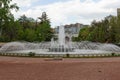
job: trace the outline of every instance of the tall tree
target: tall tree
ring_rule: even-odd
[[[21,15],[19,19],[18,17],[18,20],[23,27],[25,29],[30,28],[34,28],[35,24],[35,20],[33,18],[29,17],[25,16],[27,15],[22,15],[22,17]]]
[[[47,16],[46,12],[43,12],[41,17],[39,17],[40,21],[40,23],[37,28],[37,35],[39,36],[39,40],[42,41],[50,41],[53,34],[52,31],[50,23],[50,21]]]
[[[117,26],[116,30],[117,28],[116,33],[117,33],[116,38],[116,42],[119,43],[120,43],[120,15],[118,15],[117,18]]]
[[[4,24],[7,24],[5,23],[13,19],[14,19],[13,14],[12,15],[11,10],[15,9],[16,11],[20,8],[15,4],[17,3],[11,4],[11,1],[13,0],[0,0],[0,32],[2,35],[2,29]]]
[[[116,43],[120,42],[120,17],[119,16],[117,17],[110,15],[106,17],[102,20],[100,21],[95,21],[95,20],[92,22],[91,27],[90,27],[86,29],[85,28],[80,30],[79,37],[78,35],[80,41],[82,39],[83,40],[87,40],[101,42],[112,43]]]
[[[14,21],[12,20],[7,22],[7,24],[4,25],[4,27],[3,27],[3,32],[2,35],[0,37],[2,39],[0,41],[14,41],[14,40],[17,40],[20,39],[21,36],[20,35],[22,35],[21,31],[22,31],[22,28],[18,21]],[[19,35],[19,34],[21,34]]]

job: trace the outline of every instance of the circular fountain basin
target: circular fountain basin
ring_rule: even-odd
[[[27,54],[31,52],[38,54],[106,54],[115,53],[119,53],[120,51],[120,47],[117,46],[113,44],[106,44],[100,43],[96,43],[85,41],[81,42],[75,42],[71,43],[70,47],[67,47],[67,49],[73,49],[73,51],[70,50],[66,52],[66,50],[65,52],[66,46],[65,49],[63,51],[52,51],[52,53],[49,49],[51,48],[51,42],[37,43],[21,42],[13,42],[7,43],[0,48],[0,53],[20,53]],[[60,47],[58,47],[58,50],[59,50]]]

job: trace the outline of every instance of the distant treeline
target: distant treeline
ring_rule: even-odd
[[[19,8],[16,4],[13,4],[9,3],[13,0],[1,0],[0,3],[0,42],[16,41],[30,41],[28,42],[37,41],[50,41],[50,40],[53,35],[52,28],[51,30],[50,20],[48,18],[46,13],[44,11],[37,20],[35,20],[32,18],[26,17],[28,16],[23,15],[19,18],[17,19],[16,20],[11,12],[11,10],[15,9],[16,11],[20,9]]]
[[[48,18],[47,17],[46,13],[44,12],[40,18],[39,17],[40,21],[39,22],[34,20],[33,18],[29,18],[24,15],[19,18],[16,20],[13,19],[11,20],[6,21],[5,24],[3,21],[3,24],[1,28],[0,35],[0,41],[6,42],[11,41],[28,41],[30,42],[37,41],[41,42],[39,41],[50,41],[50,40],[53,35],[53,34],[52,30],[50,26],[50,22]]]
[[[0,3],[0,42],[17,41],[27,41],[31,42],[36,41],[42,42],[40,41],[50,41],[53,35],[53,31],[50,26],[50,21],[48,17],[47,16],[46,12],[43,12],[38,19],[34,20],[33,18],[30,18],[24,15],[17,19],[16,20],[11,12],[11,10],[19,10],[19,7],[15,4],[13,4],[9,3],[13,0],[1,0]],[[110,43],[119,43],[120,41],[120,16],[110,16],[112,15],[105,17],[104,19],[100,21],[96,21],[94,20],[91,24],[91,25],[81,29],[78,37],[73,37],[73,41],[82,41],[86,40],[95,42]]]
[[[73,40],[76,41],[84,41],[84,40],[96,42],[109,43],[119,43],[120,41],[120,16],[116,16],[118,17],[110,15],[104,18],[104,19],[100,21],[96,21],[94,20],[91,24],[90,26],[83,28],[80,30],[79,35],[78,37],[74,37]]]

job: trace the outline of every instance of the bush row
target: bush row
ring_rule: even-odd
[[[120,54],[115,53],[107,54],[67,54],[69,53],[65,54],[36,54],[32,52],[30,52],[26,54],[22,53],[0,53],[0,56],[6,56],[19,57],[35,57],[48,58],[60,57],[63,58],[91,58],[104,57],[119,57],[120,55]]]

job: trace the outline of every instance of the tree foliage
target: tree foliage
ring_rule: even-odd
[[[11,10],[15,9],[16,11],[20,8],[15,4],[17,3],[11,4],[9,3],[13,0],[0,0],[0,30],[1,32],[4,24],[5,26],[5,22],[6,24],[9,20],[10,21],[14,19],[13,13],[12,15]]]
[[[87,27],[84,28],[80,30],[79,35],[78,37],[79,41],[86,40],[97,42],[103,42],[112,43],[116,43],[120,42],[120,17],[110,16],[112,15],[105,17],[104,20],[98,21],[98,22],[94,20],[91,24],[91,26]]]
[[[37,28],[37,34],[40,40],[43,41],[50,41],[53,35],[52,29],[50,27],[50,20],[48,18],[46,13],[44,12],[43,12],[41,17],[39,17],[40,21],[40,22]]]
[[[30,17],[28,17],[25,15],[19,16],[21,17],[16,20],[15,21],[13,14],[11,12],[13,9],[17,11],[20,8],[15,4],[17,3],[11,4],[11,1],[13,0],[0,0],[0,41],[10,41],[21,40],[33,42],[34,41],[50,41],[52,36],[53,36],[53,33],[51,28],[50,21],[46,13],[47,12],[43,12],[41,16],[37,19],[41,20],[39,22]],[[120,41],[120,15],[116,17],[117,16],[110,16],[112,15],[105,17],[104,19],[100,21],[96,21],[94,20],[91,24],[91,25],[81,29],[78,37],[73,37],[73,40],[76,41],[80,41],[87,40],[97,42],[115,43],[119,43]]]
[[[0,37],[0,41],[12,41],[19,40],[32,42],[35,41],[50,41],[53,34],[53,33],[50,26],[51,26],[50,24],[50,20],[48,18],[46,13],[44,12],[43,12],[41,17],[39,17],[40,21],[38,22],[33,19],[34,18],[28,17],[25,15],[19,16],[21,17],[17,19],[19,20],[14,20],[14,18],[10,20],[6,20],[2,28],[2,33]]]

